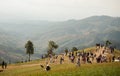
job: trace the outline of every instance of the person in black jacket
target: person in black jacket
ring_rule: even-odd
[[[2,63],[2,69],[6,69],[7,68],[7,64],[4,60]]]

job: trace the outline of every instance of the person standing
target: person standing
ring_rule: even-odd
[[[7,67],[7,62],[3,61],[2,64],[2,69],[6,69]]]
[[[61,65],[63,60],[61,56],[60,61],[60,63]]]
[[[64,60],[64,57],[63,55],[60,59],[60,63],[61,65]]]
[[[4,69],[5,63],[3,60],[2,65],[2,69]]]
[[[81,67],[80,66],[80,57],[78,57],[77,60],[77,66]]]

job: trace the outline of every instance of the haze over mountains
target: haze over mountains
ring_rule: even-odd
[[[56,50],[56,54],[57,53],[63,52],[63,49],[68,48],[70,49],[75,46],[76,47],[80,49],[81,49],[95,45],[97,43],[103,43],[107,40],[108,40],[112,41],[113,45],[117,47],[116,48],[120,49],[120,17],[101,16],[93,16],[84,19],[78,20],[71,20],[59,22],[53,22],[45,21],[33,20],[7,21],[0,21],[0,57],[3,59],[14,61],[19,60],[23,58],[27,58],[26,52],[24,46],[27,41],[30,40],[33,42],[35,50],[35,54],[33,55],[33,59],[38,58],[40,58],[42,53],[43,54],[46,53],[47,49],[47,45],[49,40],[52,40],[56,42],[59,46],[60,47]]]

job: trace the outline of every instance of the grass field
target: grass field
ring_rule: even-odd
[[[42,68],[39,65],[41,64],[36,62],[36,64],[35,64],[31,62],[31,63],[16,64],[10,65],[9,64],[8,69],[7,69],[2,72],[0,72],[0,76],[120,76],[120,62],[108,63],[101,63],[87,64],[83,64],[79,67],[78,68],[75,64],[71,63],[57,64],[50,64],[51,68],[51,70],[50,71],[46,71]],[[43,64],[42,60],[41,63],[42,64]]]
[[[40,65],[41,64],[45,66],[46,65],[44,65],[47,59],[36,60],[29,62],[25,63],[21,63],[13,64],[8,65],[7,69],[6,69],[2,72],[0,72],[0,76],[120,76],[120,62],[116,62],[102,63],[85,64],[81,64],[81,66],[80,67],[76,66],[75,62],[74,64],[70,62],[68,57],[67,56],[63,57],[65,58],[65,60],[63,64],[59,64],[59,60],[56,61],[55,63],[51,63],[50,66],[51,66],[51,70],[49,71],[45,71],[45,69],[41,68]],[[120,56],[120,51],[116,50],[115,49],[114,55],[116,56]],[[85,49],[85,51],[94,50],[94,46],[93,48]],[[59,57],[61,56],[59,54],[58,60],[59,58],[60,59]],[[2,70],[1,66],[0,69],[1,70]]]

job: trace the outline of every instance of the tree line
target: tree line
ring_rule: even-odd
[[[45,54],[45,57],[48,57],[50,55],[54,55],[56,54],[52,51],[58,48],[59,47],[58,44],[55,43],[57,42],[51,41],[48,42],[48,47],[47,54]],[[30,59],[32,54],[34,54],[34,47],[33,42],[29,40],[29,42],[28,40],[26,44],[25,45],[26,51],[26,55],[27,53],[29,57],[28,61],[32,60]],[[107,47],[111,44],[113,44],[108,40],[106,40],[105,45]],[[74,51],[78,51],[78,48],[76,47],[72,47],[71,51],[74,52]],[[67,56],[68,51],[69,52],[68,48],[65,48],[64,51]]]

